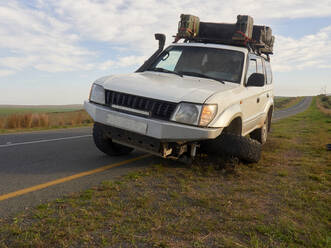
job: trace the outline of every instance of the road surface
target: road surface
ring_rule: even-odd
[[[302,112],[307,109],[310,105],[312,101],[312,97],[311,96],[303,98],[298,104],[297,104],[289,108],[288,108],[281,110],[275,111],[273,117],[272,121],[276,121],[299,113]]]
[[[127,156],[115,157],[109,157],[100,152],[94,145],[91,134],[91,128],[77,128],[71,129],[0,135],[0,217],[6,217],[11,216],[17,212],[48,201],[56,199],[68,194],[85,190],[97,185],[106,180],[112,180],[133,170],[144,168],[156,162],[160,159],[153,156],[147,156],[141,152],[135,152]],[[307,97],[297,105],[286,110],[275,112],[274,120],[278,120],[300,112],[306,109],[311,102],[311,97]]]

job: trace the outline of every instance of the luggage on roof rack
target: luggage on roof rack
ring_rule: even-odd
[[[252,37],[254,22],[253,18],[247,15],[238,15],[237,18],[236,29],[234,34],[232,38],[234,40],[242,40],[251,39]]]
[[[272,30],[270,27],[266,26],[264,26],[254,25],[253,29],[252,42],[254,45],[261,53],[272,54],[273,50],[273,46],[275,38],[272,34]]]
[[[200,27],[199,32],[196,38],[198,40],[211,41],[219,43],[223,43],[228,44],[237,43],[241,44],[243,40],[244,41],[252,38],[253,26],[253,18],[249,16],[239,15],[237,17],[237,23],[233,24],[225,23],[218,23],[200,22]]]
[[[247,15],[237,15],[237,23],[220,23],[200,22],[199,18],[195,16],[181,14],[181,20],[179,23],[178,32],[175,39],[175,43],[182,38],[188,41],[210,43],[214,43],[232,45],[247,47],[257,53],[273,54],[273,46],[275,38],[272,34],[271,28],[267,26],[253,25],[253,18]]]
[[[176,39],[177,41],[182,38],[186,39],[190,39],[194,38],[198,35],[199,31],[199,27],[200,23],[199,17],[198,17],[191,15],[181,14],[180,19],[178,26],[178,32],[176,36]]]

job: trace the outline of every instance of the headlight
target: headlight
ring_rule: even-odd
[[[206,126],[212,121],[216,114],[217,110],[217,105],[204,105],[185,103],[180,103],[177,108],[171,120],[182,123],[193,125]]]
[[[99,85],[95,84],[93,84],[91,88],[89,100],[92,102],[98,103],[101,104],[105,104],[105,92],[103,87]]]
[[[181,103],[177,108],[177,109],[172,119],[173,120],[177,122],[194,125],[196,125],[198,124],[201,108],[203,106],[187,103]]]

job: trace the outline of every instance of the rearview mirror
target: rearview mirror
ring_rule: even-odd
[[[246,86],[260,87],[264,86],[265,82],[265,78],[264,74],[260,73],[255,73],[251,74],[247,81]]]

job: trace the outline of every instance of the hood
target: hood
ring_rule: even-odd
[[[145,97],[178,103],[183,101],[197,103],[204,103],[207,99],[207,98],[220,91],[226,91],[240,86],[238,84],[228,83],[224,84],[214,80],[188,76],[181,77],[177,75],[168,73],[150,72],[145,71],[145,72],[120,75],[104,77],[94,82],[101,85],[106,89]]]

